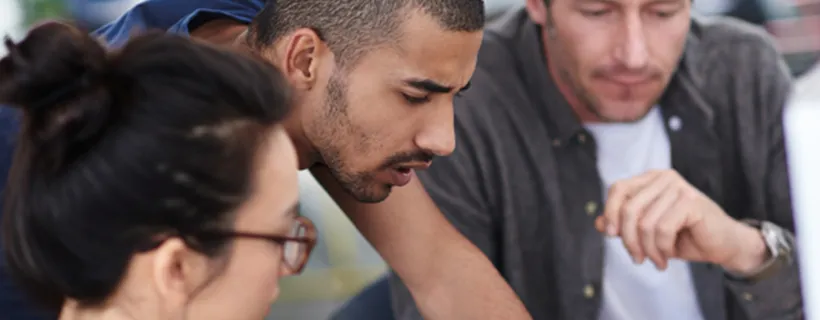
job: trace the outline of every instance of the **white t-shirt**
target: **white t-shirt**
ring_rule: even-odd
[[[671,260],[666,271],[659,271],[652,262],[647,259],[642,265],[636,265],[626,250],[620,238],[606,238],[604,247],[603,304],[598,320],[703,320],[698,303],[695,289],[688,263],[680,260]],[[604,196],[610,186],[618,180],[633,177],[654,169],[671,169],[671,154],[669,138],[665,128],[664,120],[659,108],[655,106],[644,119],[634,123],[607,123],[587,124],[586,127],[594,137],[597,147],[597,165],[600,176],[605,185]],[[670,120],[670,128],[677,130],[685,129],[678,118]]]

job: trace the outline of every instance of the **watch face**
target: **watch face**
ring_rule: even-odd
[[[790,238],[790,234],[778,226],[770,222],[763,222],[761,226],[761,231],[774,258],[783,256],[790,259],[794,241]]]

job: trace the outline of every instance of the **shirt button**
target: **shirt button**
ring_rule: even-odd
[[[585,298],[590,299],[594,297],[595,295],[595,290],[593,286],[588,284],[584,287],[583,292]]]
[[[674,131],[679,131],[682,127],[682,120],[677,116],[671,116],[668,121],[668,125],[671,130]]]
[[[586,213],[590,216],[594,216],[597,212],[597,203],[592,201],[586,203],[585,208]]]
[[[753,301],[754,297],[751,293],[746,292],[742,294],[742,299],[748,302],[749,302]]]
[[[584,134],[579,134],[577,138],[579,143],[582,144],[584,144],[586,141],[586,135]]]
[[[561,146],[561,142],[560,139],[554,139],[553,141],[552,139],[552,144],[554,147],[558,147]]]

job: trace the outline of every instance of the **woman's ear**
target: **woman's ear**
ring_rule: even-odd
[[[181,239],[174,237],[163,242],[154,252],[153,269],[153,279],[156,290],[169,312],[176,310],[182,310],[192,299],[194,293],[208,282],[209,268],[209,259],[204,255],[189,248]]]

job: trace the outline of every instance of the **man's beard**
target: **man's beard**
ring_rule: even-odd
[[[360,134],[349,119],[348,110],[347,90],[346,83],[342,75],[337,71],[329,79],[323,117],[321,123],[318,127],[321,131],[318,151],[324,163],[345,192],[354,197],[358,202],[375,203],[383,201],[389,194],[390,186],[385,184],[380,186],[376,184],[372,173],[362,172],[355,172],[350,169],[342,158],[341,151],[345,146],[359,148],[367,151],[370,139]]]

